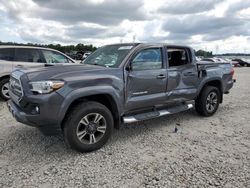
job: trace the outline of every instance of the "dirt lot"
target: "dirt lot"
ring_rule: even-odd
[[[120,130],[116,130],[111,139],[105,147],[96,152],[81,154],[66,148],[62,136],[52,137],[45,137],[37,129],[17,123],[8,112],[4,102],[0,104],[0,187],[25,187],[29,186],[46,187],[168,187],[215,187],[250,187],[250,87],[250,68],[237,68],[236,73],[237,82],[229,95],[225,95],[224,102],[213,117],[205,118],[198,116],[194,110],[162,118],[124,126]],[[177,124],[179,131],[173,134],[174,128]]]

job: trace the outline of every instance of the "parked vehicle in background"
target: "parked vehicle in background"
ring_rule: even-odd
[[[75,61],[75,62],[79,63],[83,63],[83,61],[93,52],[86,51],[88,52],[85,52],[81,50],[79,51],[73,51],[69,53],[68,53],[70,57],[74,59]]]
[[[228,62],[229,62],[235,67],[241,67],[241,66],[238,61],[235,61],[229,58],[222,58],[224,59]]]
[[[82,59],[84,60],[93,52],[85,52]]]
[[[211,62],[215,63],[217,61],[213,58],[204,58],[200,60],[203,61]]]
[[[82,59],[83,54],[82,51],[72,51],[65,53],[66,55],[75,60],[81,61]]]
[[[219,63],[225,63],[230,62],[224,59],[225,58],[218,57],[213,57],[214,60]]]
[[[242,66],[246,67],[250,67],[250,60],[244,59],[245,58],[239,59],[241,58],[236,58],[234,59],[233,60],[233,61],[238,62],[239,65]]]
[[[3,100],[8,100],[9,98],[9,92],[8,94],[9,88],[9,80],[10,74],[13,70],[23,68],[28,68],[41,67],[53,65],[75,63],[75,61],[66,55],[56,50],[51,49],[47,48],[36,47],[22,46],[0,46],[0,98]]]
[[[235,67],[236,67],[240,66],[238,62],[236,61],[231,60],[231,59],[219,57],[214,57],[212,58],[204,58],[199,61],[203,61],[207,62],[220,63],[230,63]]]
[[[180,112],[195,107],[197,112],[203,116],[212,116],[217,110],[223,99],[223,94],[228,93],[234,82],[233,78],[234,71],[230,63],[212,63],[208,62],[200,63],[196,61],[194,51],[191,47],[161,44],[146,44],[125,43],[104,46],[98,49],[89,56],[82,65],[76,65],[61,67],[39,68],[31,70],[18,70],[11,73],[10,92],[11,99],[8,103],[9,110],[19,122],[39,128],[45,134],[54,134],[63,132],[66,143],[80,152],[92,151],[100,148],[106,143],[111,135],[113,128],[119,128],[121,123],[130,123]]]
[[[199,61],[200,61],[204,58],[202,57],[196,56],[196,60]]]

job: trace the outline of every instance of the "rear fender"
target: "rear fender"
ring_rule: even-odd
[[[223,83],[221,78],[219,77],[215,77],[213,78],[207,79],[201,82],[201,83],[197,91],[196,98],[197,98],[202,91],[204,87],[209,86],[207,85],[218,87],[218,88],[221,92],[221,99],[220,103],[222,103],[223,97]]]

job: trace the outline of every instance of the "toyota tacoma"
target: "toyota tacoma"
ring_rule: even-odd
[[[15,70],[10,77],[9,91],[10,99],[7,103],[10,111],[17,121],[37,128],[47,135],[63,133],[66,143],[72,148],[83,153],[99,149],[107,142],[111,135],[113,128],[119,128],[122,123],[131,123],[180,112],[195,107],[197,113],[203,116],[212,116],[217,110],[219,105],[223,100],[223,94],[227,94],[234,84],[233,76],[234,72],[231,63],[196,62],[194,50],[190,47],[174,45],[160,44],[125,43],[109,45],[99,48],[86,59],[82,65],[74,65]]]

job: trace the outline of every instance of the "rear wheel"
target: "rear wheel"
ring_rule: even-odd
[[[113,118],[111,113],[107,107],[99,103],[95,102],[84,102],[77,106],[72,110],[68,114],[64,123],[63,131],[65,140],[68,145],[72,148],[80,152],[89,152],[101,148],[108,140],[111,135],[113,128]]]
[[[204,116],[211,116],[217,111],[219,104],[219,103],[221,99],[221,95],[220,90],[216,87],[210,86],[206,86],[201,92],[198,98],[196,99],[195,104],[196,111],[201,115]]]
[[[0,98],[1,100],[5,100],[5,101],[9,99],[10,98],[9,93],[9,78],[4,78],[6,79],[2,79],[0,82]]]

